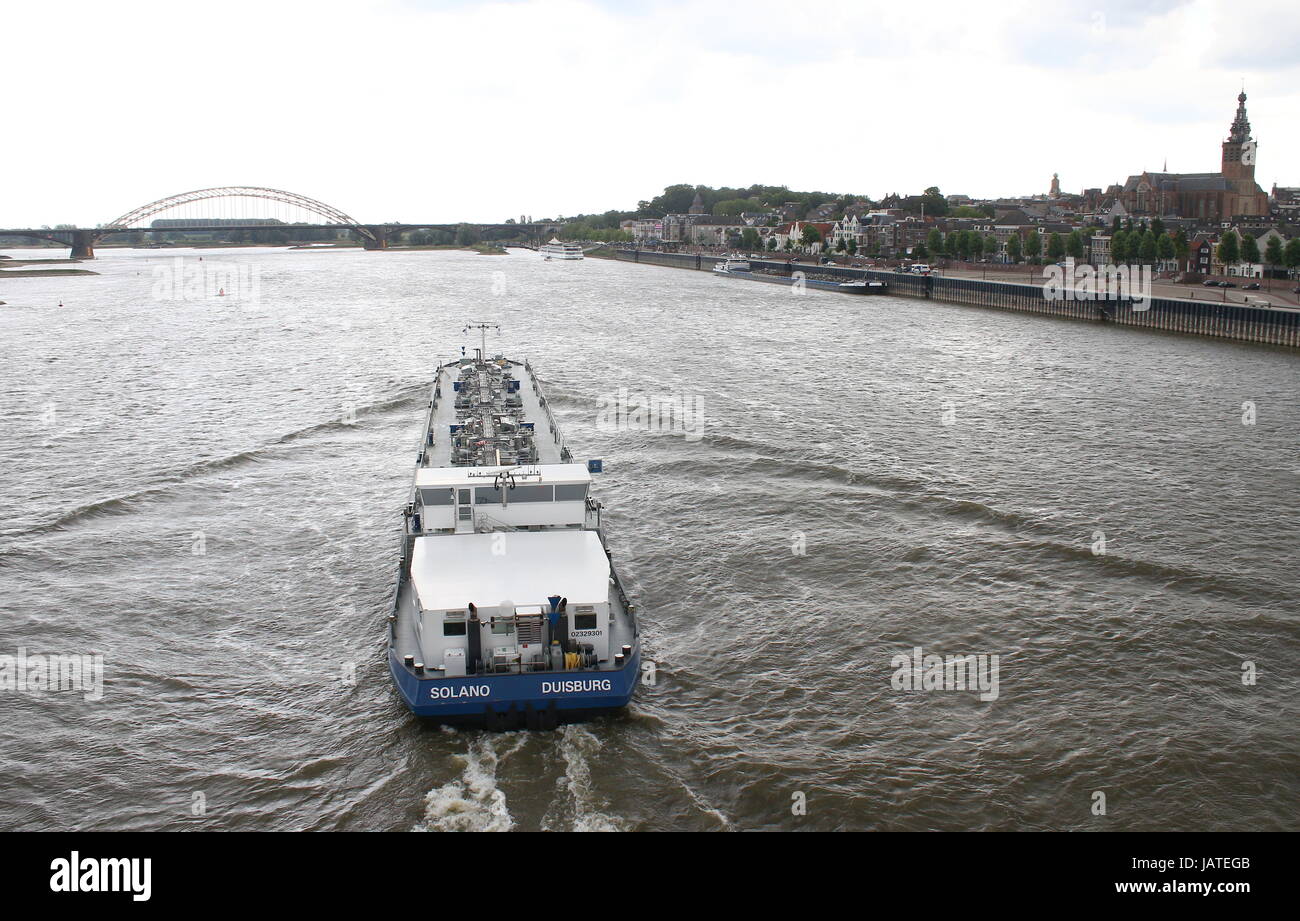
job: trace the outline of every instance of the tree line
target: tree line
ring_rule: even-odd
[[[838,219],[850,207],[865,209],[896,208],[908,214],[969,217],[992,216],[992,208],[964,206],[952,210],[938,187],[932,186],[919,195],[902,196],[892,193],[877,201],[865,195],[809,191],[795,191],[786,186],[755,184],[748,187],[712,187],[704,185],[677,184],[666,187],[662,193],[650,199],[639,201],[635,210],[612,210],[599,214],[581,214],[566,219],[571,223],[588,229],[587,239],[600,240],[599,231],[617,231],[624,221],[689,213],[698,194],[705,213],[721,217],[734,217],[744,213],[761,213],[790,207],[793,213],[787,216],[790,220],[804,221],[813,212],[827,204],[832,206],[829,219]]]

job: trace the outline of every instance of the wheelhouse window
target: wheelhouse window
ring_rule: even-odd
[[[597,626],[597,616],[594,612],[589,614],[574,614],[574,630],[594,630]]]
[[[530,484],[517,486],[508,492],[508,501],[512,503],[519,502],[549,502],[554,500],[554,486]]]
[[[555,501],[583,501],[586,497],[588,488],[586,484],[577,484],[573,485],[557,485],[555,488]]]
[[[463,636],[467,636],[467,625],[465,621],[445,621],[443,625],[444,636],[448,637]]]
[[[449,506],[453,504],[454,500],[454,491],[450,488],[426,488],[420,490],[421,500],[425,506]]]

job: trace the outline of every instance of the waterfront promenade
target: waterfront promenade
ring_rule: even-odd
[[[786,258],[749,260],[757,272],[789,276],[801,271],[806,278],[830,281],[877,280],[888,282],[891,295],[922,298],[967,306],[1035,313],[1050,316],[1300,349],[1300,311],[1292,306],[1257,307],[1231,301],[1164,296],[1155,290],[1145,302],[1128,298],[1105,299],[1071,296],[1049,297],[1044,284],[1043,267],[1037,267],[1037,282],[988,280],[972,277],[931,275],[927,276],[861,267],[796,262]],[[591,254],[617,260],[710,272],[720,257],[701,254],[666,253],[606,247]],[[1208,293],[1234,289],[1205,289]],[[1177,286],[1185,296],[1187,286]]]
[[[1300,307],[1300,298],[1293,291],[1300,281],[1285,279],[1264,280],[1235,277],[1228,279],[1238,287],[1230,288],[1205,287],[1197,283],[1180,283],[1167,278],[1157,277],[1152,284],[1154,297],[1198,301],[1208,303],[1247,304],[1247,298],[1267,300],[1277,307],[1292,308]],[[988,266],[972,263],[959,263],[939,269],[937,274],[943,277],[962,278],[1025,284],[1043,284],[1045,266]],[[1242,285],[1258,280],[1261,290],[1244,290]]]

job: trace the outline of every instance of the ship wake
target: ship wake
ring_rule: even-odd
[[[526,731],[501,735],[481,735],[471,740],[465,753],[451,756],[460,764],[460,776],[426,794],[424,822],[416,830],[443,831],[505,832],[514,829],[515,822],[509,811],[504,791],[497,785],[497,773],[502,763],[526,744],[528,737]]]
[[[557,798],[542,821],[542,830],[595,831],[626,831],[625,822],[603,811],[607,806],[592,785],[592,773],[589,758],[600,750],[602,742],[593,732],[581,725],[571,724],[563,727],[559,734],[559,751],[565,766],[565,773],[557,779]]]

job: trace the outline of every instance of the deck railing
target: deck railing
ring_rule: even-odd
[[[551,430],[560,448],[561,462],[567,462],[573,457],[566,444],[555,416],[546,398],[541,394],[540,385],[534,370],[529,362],[525,359],[524,366],[528,373],[535,393],[546,417]]]

